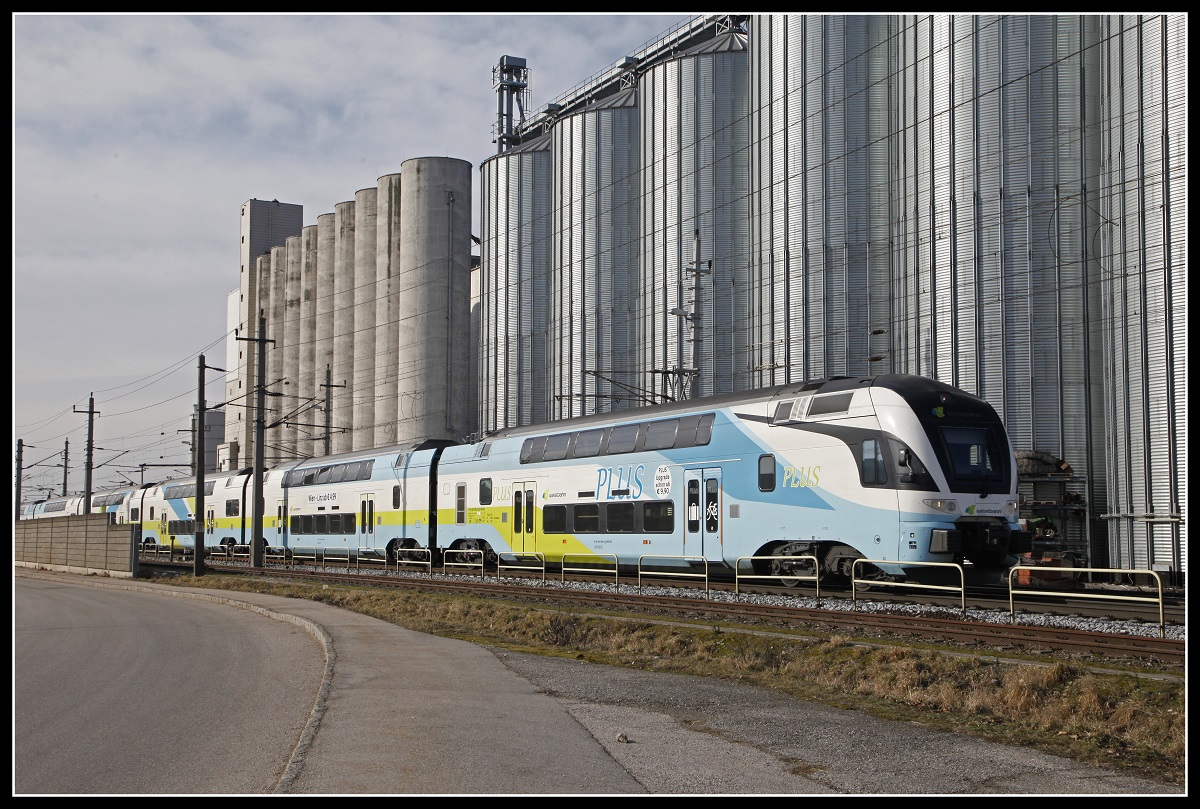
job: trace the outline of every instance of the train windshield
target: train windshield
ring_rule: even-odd
[[[1007,457],[994,427],[937,425],[937,433],[941,440],[939,449],[944,452],[944,469],[952,491],[1001,491],[1007,489],[1009,474]]]

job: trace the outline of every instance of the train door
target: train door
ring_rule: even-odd
[[[287,504],[285,499],[277,500],[275,531],[273,533],[273,541],[267,540],[268,543],[281,548],[287,546]]]
[[[685,527],[684,554],[690,556],[700,556],[713,561],[722,560],[722,471],[719,466],[701,469],[692,469],[684,471],[686,520]]]
[[[535,482],[515,482],[513,486],[512,527],[510,541],[510,548],[516,552],[534,553],[536,549],[535,526]]]
[[[360,507],[358,517],[358,527],[359,547],[376,548],[375,534],[376,530],[375,502],[373,493],[362,493],[360,497]]]
[[[204,523],[204,543],[206,549],[210,549],[214,546],[215,540],[214,536],[216,524],[215,513],[215,506],[210,506],[206,500],[206,513]]]

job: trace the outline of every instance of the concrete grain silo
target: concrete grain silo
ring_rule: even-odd
[[[471,163],[453,158],[426,157],[407,160],[402,164],[399,302],[398,442],[429,439],[460,440],[475,429],[474,405],[468,400],[471,351],[470,347]]]
[[[256,445],[256,421],[260,419],[264,426],[270,423],[272,402],[269,397],[264,397],[263,413],[257,412],[257,387],[260,379],[269,385],[271,379],[271,343],[262,344],[262,367],[257,364],[260,342],[246,342],[243,351],[255,354],[255,378],[247,380],[246,391],[247,415],[250,420],[250,439],[252,448]],[[271,251],[269,250],[255,260],[258,294],[258,311],[254,314],[256,338],[271,339],[272,292]],[[264,464],[273,463],[273,454],[270,448],[270,440],[264,432]],[[254,458],[252,450],[249,457]],[[259,332],[260,322],[263,328]]]
[[[401,209],[400,204],[401,174],[395,173],[378,178],[376,200],[375,341],[374,385],[376,393],[376,402],[374,422],[374,446],[389,446],[396,443],[397,406],[397,377],[399,357],[398,326],[399,310],[398,277],[399,272]]]
[[[266,392],[270,395],[264,396],[264,461],[271,465],[278,464],[284,457],[281,452],[283,427],[278,423],[283,414],[283,396],[286,389],[284,374],[286,281],[287,273],[287,248],[282,244],[272,247],[270,254],[270,270],[271,288],[270,307],[266,310],[267,326],[267,337],[273,341],[266,346],[267,369],[265,378]]]
[[[750,384],[747,322],[749,234],[748,59],[746,35],[737,30],[718,35],[681,55],[650,67],[638,81],[641,145],[641,252],[636,324],[642,385],[673,397],[708,395],[746,389]]]
[[[546,422],[549,416],[547,366],[547,314],[551,257],[552,164],[550,135],[544,135],[487,160],[481,165],[482,227],[480,266],[480,307],[479,408],[482,433],[488,434],[507,427]]]
[[[359,189],[355,195],[353,322],[354,388],[352,392],[352,450],[366,449],[374,446],[376,390],[375,382],[377,245],[376,222],[377,187]]]
[[[321,418],[318,423],[332,424],[332,369],[334,362],[335,256],[337,218],[333,212],[317,216],[317,230],[316,347],[314,359],[314,389],[321,406]],[[320,448],[313,455],[323,455],[332,452],[332,438],[328,431],[320,430],[315,444]]]
[[[284,294],[283,362],[282,375],[286,382],[279,390],[286,395],[281,399],[283,415],[287,423],[281,427],[280,437],[281,451],[281,460],[287,461],[297,457],[297,437],[300,432],[292,425],[299,420],[295,415],[298,408],[300,391],[299,376],[301,304],[301,267],[303,255],[301,236],[291,236],[285,241],[286,271]]]
[[[550,279],[548,337],[550,418],[557,419],[620,410],[645,401],[645,381],[638,372],[633,313],[637,292],[639,258],[639,174],[637,89],[626,89],[564,117],[553,124],[553,252]]]
[[[749,266],[749,367],[752,386],[760,387],[826,377],[888,371],[887,334],[891,326],[891,197],[889,153],[894,127],[889,78],[894,66],[891,16],[767,15],[750,18],[751,54],[750,91],[752,182],[750,217],[754,248]]]
[[[314,370],[316,342],[317,266],[317,251],[318,229],[316,225],[303,227],[301,234],[302,247],[298,344],[298,408],[297,421],[301,426],[297,427],[297,451],[301,456],[310,457],[319,453],[319,442],[314,439],[318,435],[316,425],[320,411],[314,407],[314,403],[322,400],[318,395]]]
[[[355,202],[351,200],[336,204],[335,209],[333,337],[333,363],[332,368],[333,392],[332,424],[333,428],[332,445],[334,454],[352,450],[354,374],[354,325],[355,283],[354,261],[355,241]]]

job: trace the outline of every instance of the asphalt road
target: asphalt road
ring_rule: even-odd
[[[14,794],[460,794],[464,795],[673,794],[969,795],[974,794],[1186,794],[1185,790],[1022,749],[782,697],[762,689],[709,679],[638,671],[493,649],[412,631],[312,601],[17,569],[14,590]]]

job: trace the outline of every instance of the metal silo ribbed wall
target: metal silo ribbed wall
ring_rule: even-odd
[[[1094,382],[1100,364],[1094,323],[1099,304],[1090,236],[1099,224],[1087,182],[1099,173],[1097,88],[1083,80],[1099,66],[1097,18],[1073,16],[939,16],[901,17],[897,26],[898,67],[891,83],[900,116],[895,133],[894,219],[895,317],[890,341],[895,371],[933,376],[988,399],[1004,419],[1014,448],[1050,453],[1069,462],[1078,475],[1069,488],[1090,500],[1093,515],[1101,513],[1106,497],[1102,471],[1092,463],[1104,432]],[[1082,521],[1069,527],[1071,543],[1086,543],[1089,526]]]
[[[471,352],[470,344],[471,164],[464,160],[436,157],[410,158],[402,164],[400,254],[399,344],[401,349],[398,378],[398,442],[438,438],[460,440],[476,430],[475,406],[469,401]]]
[[[632,312],[638,265],[638,119],[636,90],[629,89],[556,122],[552,131],[554,180],[553,272],[550,277],[549,346],[550,419],[559,419],[623,409],[642,400],[638,391],[645,386],[634,367]]]
[[[482,334],[479,379],[481,431],[486,434],[508,427],[545,422],[549,419],[547,365],[547,311],[551,242],[551,167],[550,136],[546,135],[511,151],[490,158],[481,165],[483,239],[480,272],[480,329]]]
[[[751,110],[754,177],[751,215],[755,249],[751,257],[749,362],[755,387],[829,376],[885,371],[890,360],[887,333],[871,335],[873,329],[889,329],[891,318],[890,189],[888,178],[890,138],[895,129],[888,80],[894,61],[891,17],[771,15],[751,18]]]
[[[1187,488],[1186,369],[1187,321],[1186,294],[1187,182],[1187,15],[1111,16],[1103,18],[1103,92],[1105,99],[1104,172],[1101,195],[1105,226],[1101,238],[1105,335],[1104,390],[1108,422],[1107,460],[1110,498],[1109,562],[1113,567],[1186,571],[1186,532],[1183,524]]]
[[[751,385],[748,348],[749,170],[747,96],[749,69],[745,35],[730,31],[675,59],[651,67],[639,80],[641,183],[641,264],[635,322],[641,386],[661,391],[659,380],[694,364],[685,321],[669,313],[676,307],[691,311],[690,279],[683,269],[694,261],[695,231],[699,231],[701,266],[712,261],[712,275],[700,275],[702,334],[699,382],[699,396],[744,389]]]

